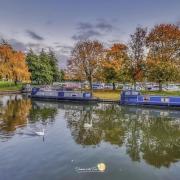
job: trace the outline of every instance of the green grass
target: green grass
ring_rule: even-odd
[[[15,85],[14,82],[4,81],[0,81],[0,91],[13,91],[20,90],[22,88],[22,84],[19,84]]]
[[[110,90],[94,90],[93,95],[95,97],[102,99],[106,99],[119,100],[120,96],[120,90],[114,90],[116,91]]]
[[[120,99],[120,95],[121,91],[119,90],[114,90],[116,91],[110,90],[94,90],[93,95],[95,97],[102,99],[107,99],[118,100]],[[155,95],[172,96],[180,96],[180,91],[143,91],[140,93],[144,94]]]

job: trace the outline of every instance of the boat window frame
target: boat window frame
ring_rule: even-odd
[[[137,96],[141,94],[137,91],[125,91],[124,94],[126,96]]]
[[[150,101],[150,96],[148,95],[144,95],[143,97],[143,101],[148,102],[146,101]]]
[[[168,97],[161,97],[161,102],[165,103],[169,103],[170,102],[170,98]]]

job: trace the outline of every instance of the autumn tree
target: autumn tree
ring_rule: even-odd
[[[24,53],[23,53],[19,51],[15,51],[9,44],[2,42],[4,43],[0,44],[0,77],[4,79],[14,81],[15,83],[15,84],[19,81],[29,81],[30,79],[30,74],[26,62]]]
[[[172,81],[176,81],[179,79],[180,57],[180,30],[178,26],[171,24],[159,24],[161,25],[156,25],[150,32],[148,35],[147,40],[147,46],[149,50],[147,58],[147,62],[148,78],[153,81],[159,83],[159,90],[162,90],[162,84],[166,82]]]
[[[144,76],[145,66],[145,49],[146,41],[147,28],[137,27],[135,33],[131,35],[130,36],[130,40],[128,44],[128,53],[129,57],[130,58],[126,59],[124,66],[124,75],[128,76],[129,77],[128,79],[132,81],[134,85],[135,89],[136,87],[136,83],[138,80],[142,80],[143,76]]]
[[[121,75],[120,74],[122,69],[122,65],[127,57],[127,46],[123,44],[119,43],[116,43],[115,45],[114,43],[110,49],[107,49],[105,58],[102,63],[102,69],[103,67],[102,75],[104,78],[105,82],[111,83],[113,84],[113,88],[115,91],[115,82],[121,81],[122,79]]]
[[[97,76],[99,67],[100,67],[103,54],[103,46],[100,42],[95,40],[94,41],[88,40],[84,40],[86,41],[81,41],[77,43],[72,51],[71,57],[69,61],[68,62],[68,71],[70,76],[71,74],[72,79],[87,80],[89,83],[89,85],[92,92],[92,86],[94,79],[98,78]]]

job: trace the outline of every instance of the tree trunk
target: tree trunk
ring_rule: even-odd
[[[14,82],[15,84],[16,86],[18,81],[17,79],[17,77]]]
[[[162,91],[162,83],[163,82],[159,81],[159,91]]]
[[[91,93],[93,93],[92,80],[93,79],[89,79],[89,84]]]
[[[115,90],[116,89],[115,84],[113,81],[112,85],[113,83],[113,90]]]
[[[134,87],[134,90],[136,90],[136,83],[135,79],[133,83]]]

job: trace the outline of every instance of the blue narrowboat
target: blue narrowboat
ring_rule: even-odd
[[[149,106],[153,106],[170,107],[180,107],[180,96],[167,96],[149,95],[140,95],[142,94],[138,91],[132,90],[125,90],[121,92],[120,103],[122,105],[136,105]]]
[[[52,89],[33,88],[32,87],[32,91],[30,97],[34,99],[47,100],[53,100],[70,101],[97,101],[97,99],[92,97],[92,94],[88,92],[69,91],[60,90]]]

